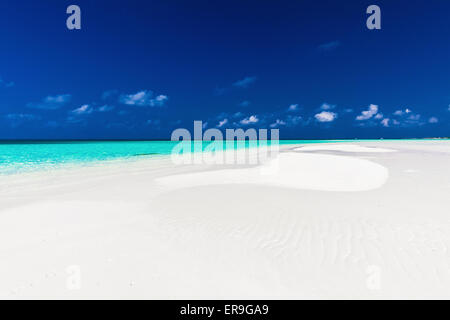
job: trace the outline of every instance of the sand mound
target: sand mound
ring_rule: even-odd
[[[367,147],[351,144],[345,145],[347,144],[319,144],[317,145],[311,145],[299,147],[294,149],[296,151],[336,151],[341,152],[364,153],[377,153],[396,152],[396,150],[383,148],[373,147]]]
[[[368,160],[344,156],[316,154],[281,153],[279,157],[260,167],[241,169],[231,169],[167,176],[156,180],[159,184],[173,189],[212,185],[235,184],[253,184],[291,188],[327,191],[364,191],[379,188],[387,181],[389,174],[385,167]]]

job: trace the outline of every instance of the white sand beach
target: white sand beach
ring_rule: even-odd
[[[336,299],[387,299],[450,298],[450,140],[387,141],[383,140],[283,146],[278,157],[265,165],[218,166],[208,165],[174,165],[169,158],[147,159],[126,163],[117,162],[94,166],[6,176],[0,177],[0,298],[65,299]]]

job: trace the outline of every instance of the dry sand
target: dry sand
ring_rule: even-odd
[[[262,166],[248,166],[174,165],[169,159],[145,160],[125,164],[120,162],[92,167],[0,177],[0,298],[127,298],[209,298],[237,299],[246,298],[290,299],[313,298],[450,298],[450,141],[371,141],[367,142],[284,146],[278,158]]]

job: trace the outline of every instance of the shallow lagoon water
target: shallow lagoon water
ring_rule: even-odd
[[[67,165],[85,165],[94,162],[110,160],[129,159],[137,159],[137,157],[154,157],[162,155],[169,155],[175,146],[181,142],[175,141],[38,141],[22,141],[18,142],[6,142],[0,143],[0,174],[11,174],[57,168]],[[280,140],[279,145],[321,143],[330,142],[329,140]],[[193,152],[199,150],[203,150],[212,142],[183,142],[190,145],[186,150]],[[241,145],[236,143],[231,146],[233,148],[249,147],[252,146],[247,140],[246,143]],[[230,147],[224,140],[224,150]],[[266,142],[270,144],[270,140]]]

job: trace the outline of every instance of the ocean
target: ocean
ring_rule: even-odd
[[[88,165],[94,162],[113,160],[121,160],[138,159],[138,157],[153,157],[169,155],[174,147],[180,142],[176,141],[16,141],[10,141],[6,142],[0,142],[0,175],[7,175],[40,170],[47,170],[66,166],[81,165]],[[332,142],[329,140],[280,140],[279,145],[296,144],[306,144]],[[194,151],[194,145],[200,142],[184,142],[191,144],[191,151]],[[201,146],[203,150],[211,142],[203,142]],[[244,147],[250,147],[247,141]],[[239,148],[236,142],[233,148]]]

